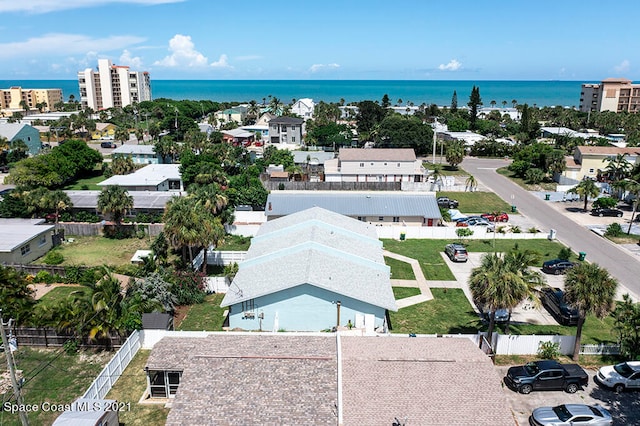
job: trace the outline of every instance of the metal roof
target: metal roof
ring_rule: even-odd
[[[54,225],[43,225],[44,219],[0,219],[0,252],[11,252],[15,249],[27,243],[39,235],[54,229]]]
[[[182,195],[181,193],[172,191],[127,191],[133,197],[134,209],[148,209],[161,210],[165,208],[167,202],[173,197]],[[94,209],[97,207],[97,198],[101,191],[65,191],[73,204],[73,208]]]
[[[122,145],[116,148],[112,151],[112,155],[119,154],[142,154],[155,155],[155,149],[154,145],[132,145],[128,144],[126,145]]]
[[[441,219],[441,216],[434,193],[386,191],[274,191],[269,194],[265,211],[267,216],[284,216],[316,206],[347,216],[355,217],[364,216],[422,217],[426,218]]]
[[[309,158],[309,164],[313,165],[318,164],[323,164],[327,160],[333,159],[335,156],[335,152],[315,151],[291,151],[294,157],[294,164],[306,164]]]
[[[157,185],[169,179],[176,180],[181,179],[180,168],[180,164],[150,164],[128,175],[116,175],[96,184],[102,186],[116,185],[125,186],[146,186]]]

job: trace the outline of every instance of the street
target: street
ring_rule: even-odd
[[[509,161],[500,159],[483,159],[471,157],[466,157],[461,166],[465,170],[472,175],[488,189],[496,194],[510,204],[516,206],[518,211],[540,225],[544,229],[553,229],[557,231],[556,238],[575,252],[586,251],[588,260],[605,268],[618,280],[621,286],[625,287],[622,292],[630,292],[637,301],[640,294],[640,262],[630,253],[573,221],[554,208],[495,171],[498,168],[509,165]]]

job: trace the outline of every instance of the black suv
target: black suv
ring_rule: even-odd
[[[542,271],[549,274],[559,275],[565,273],[569,269],[575,266],[575,263],[567,260],[559,259],[552,259],[554,260],[545,261],[542,266]]]
[[[113,142],[101,142],[101,148],[115,148],[116,146],[117,145]]]
[[[557,319],[560,324],[565,325],[577,325],[579,314],[578,310],[568,305],[565,300],[563,291],[559,288],[547,287],[541,290],[541,300],[546,309]]]
[[[621,217],[623,216],[623,212],[621,210],[613,208],[594,208],[591,212],[592,215],[601,217],[606,216],[617,217]]]

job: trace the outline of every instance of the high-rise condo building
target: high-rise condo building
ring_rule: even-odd
[[[148,72],[141,72],[131,71],[128,66],[113,65],[109,59],[98,59],[98,71],[88,68],[78,73],[78,78],[81,103],[83,108],[91,108],[95,111],[115,107],[123,107],[135,103],[151,100],[151,92],[150,77]]]
[[[600,112],[604,111],[621,112],[625,111],[635,113],[640,112],[640,85],[636,84],[632,84],[631,80],[620,78],[609,78],[604,80],[599,84],[582,84],[579,110],[585,112]]]

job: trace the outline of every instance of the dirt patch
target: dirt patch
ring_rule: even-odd
[[[175,310],[174,317],[174,328],[177,329],[180,325],[180,324],[184,319],[187,316],[190,306],[177,306]]]

